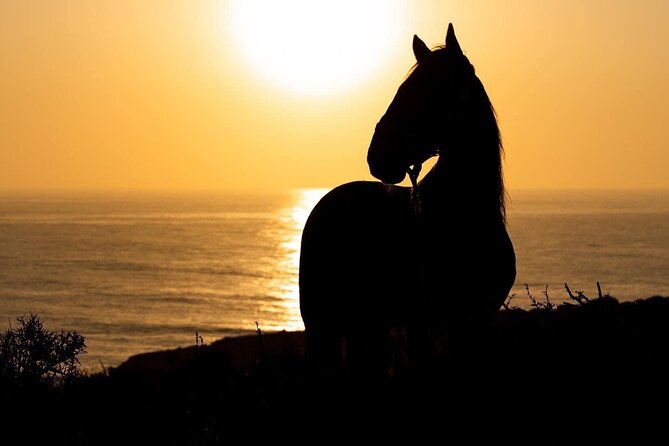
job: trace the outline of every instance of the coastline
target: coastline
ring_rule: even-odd
[[[567,333],[569,325],[578,323],[573,327],[593,333],[602,324],[606,324],[609,329],[626,329],[628,324],[637,325],[646,319],[667,316],[667,330],[669,330],[669,296],[661,296],[657,295],[635,300],[621,301],[606,295],[604,297],[589,299],[582,304],[575,304],[569,301],[565,301],[555,304],[553,308],[547,309],[542,301],[533,306],[501,308],[496,319],[494,330],[498,333],[512,333],[516,336],[530,335],[541,326],[543,329],[556,324]],[[161,373],[168,369],[184,367],[204,355],[220,355],[225,356],[231,367],[241,369],[258,360],[260,356],[289,355],[299,362],[304,361],[304,331],[283,331],[224,337],[206,345],[185,347],[144,352],[133,355],[117,366],[107,368],[114,373]]]

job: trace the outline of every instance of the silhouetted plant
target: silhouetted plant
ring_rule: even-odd
[[[526,282],[524,285],[527,295],[531,301],[531,306],[540,309],[544,309],[548,311],[552,311],[556,306],[555,304],[551,302],[548,293],[548,286],[547,284],[543,293],[547,302],[541,302],[532,295],[529,286]]]
[[[549,285],[547,284],[543,292],[546,301],[545,304],[545,308],[550,311],[554,309],[557,306],[552,302],[551,302],[548,290]]]
[[[544,309],[550,311],[555,309],[562,305],[572,306],[572,304],[567,301],[556,304],[552,302],[548,293],[548,285],[546,285],[545,289],[542,293],[545,298],[545,302],[540,301],[532,295],[528,284],[524,284],[527,295],[531,302],[531,306],[538,309]],[[568,284],[564,282],[564,287],[569,298],[581,305],[585,305],[591,301],[591,299],[585,295],[583,291],[576,290],[572,291]],[[595,283],[597,284],[598,299],[609,298],[613,297],[609,293],[603,294],[599,280]],[[516,307],[510,307],[509,304],[514,295],[508,297],[506,302],[501,305],[508,310],[518,308]]]
[[[66,332],[62,330],[58,333],[47,330],[37,315],[31,313],[29,317],[21,316],[17,317],[18,327],[14,328],[10,325],[9,329],[0,335],[0,377],[10,383],[17,385],[26,385],[44,383],[51,385],[65,382],[80,375],[78,355],[85,353],[86,349],[85,338],[76,332]]]
[[[514,293],[507,297],[507,299],[502,305],[505,310],[514,310],[518,308],[518,307],[515,306],[511,307],[510,305],[511,301],[515,298],[516,294]]]
[[[255,321],[256,329],[256,366],[261,363],[264,352],[264,346],[263,335],[262,331],[259,327],[258,321]]]
[[[568,295],[570,299],[571,299],[577,302],[581,305],[583,305],[589,302],[591,300],[581,291],[575,291],[576,294],[572,293],[572,292],[567,283],[564,284],[564,285]],[[600,298],[601,296],[601,289],[599,286],[599,282],[597,282],[598,286],[598,288],[600,291]]]

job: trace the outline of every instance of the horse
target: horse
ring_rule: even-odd
[[[493,318],[507,297],[516,277],[514,247],[506,229],[506,197],[502,167],[503,149],[495,111],[482,84],[456,38],[453,26],[449,24],[444,45],[431,50],[414,34],[412,46],[416,62],[375,128],[367,154],[367,161],[371,174],[380,181],[355,181],[335,187],[318,202],[309,215],[302,233],[299,274],[300,309],[305,328],[305,359],[315,367],[335,369],[349,363],[381,364],[385,368],[391,361],[390,339],[404,339],[409,357],[431,357],[438,339],[463,331],[473,333]],[[433,156],[439,156],[430,171],[418,182],[418,173],[423,163]],[[412,183],[411,187],[399,186],[408,173]]]

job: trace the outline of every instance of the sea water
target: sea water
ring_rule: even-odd
[[[119,364],[131,355],[147,351],[196,345],[196,331],[206,344],[222,337],[253,333],[257,328],[266,331],[303,329],[298,302],[299,247],[302,228],[310,211],[326,189],[301,189],[268,193],[94,193],[4,194],[0,196],[0,316],[7,329],[18,315],[37,314],[50,330],[75,330],[85,336],[88,350],[81,360],[89,371]],[[655,191],[511,191],[507,225],[516,249],[518,273],[511,304],[528,308],[525,283],[535,297],[543,300],[545,290],[555,303],[566,298],[565,283],[593,298],[597,295],[596,281],[601,283],[602,291],[623,300],[669,294],[669,192]]]

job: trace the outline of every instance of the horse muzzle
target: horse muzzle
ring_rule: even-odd
[[[367,154],[367,160],[370,172],[374,177],[387,184],[397,184],[404,180],[407,172],[408,165],[401,153],[401,148],[397,140],[393,140],[389,135],[375,132]]]
[[[380,131],[377,126],[368,151],[367,161],[372,175],[383,182],[389,184],[395,184],[404,180],[406,174],[420,170],[420,166],[428,159],[439,154],[436,145],[410,134],[384,131]]]

